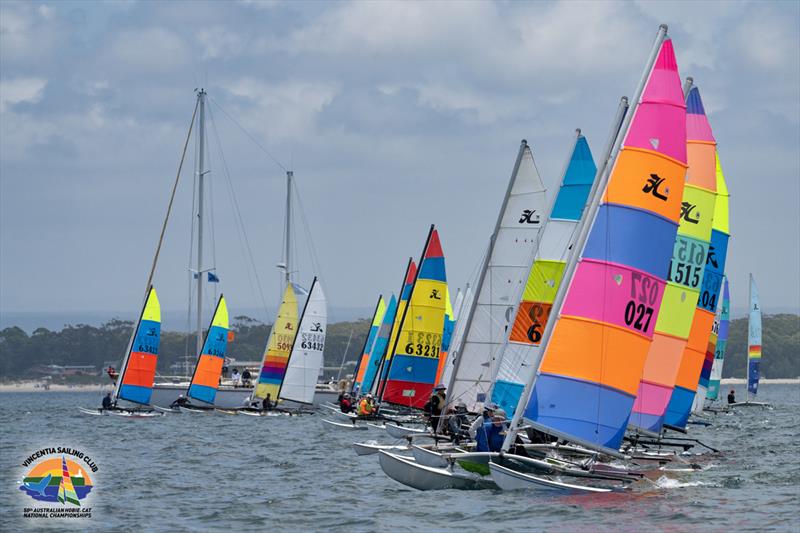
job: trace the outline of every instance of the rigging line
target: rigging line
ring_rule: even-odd
[[[285,172],[289,170],[261,144],[256,139],[252,134],[251,134],[235,119],[212,97],[208,96],[208,99],[216,105],[243,133],[257,146],[279,167]]]
[[[264,315],[265,322],[269,320],[266,301],[256,266],[256,264],[249,241],[241,212],[232,182],[216,124],[211,108],[208,108],[210,120],[219,151],[227,187],[234,209],[234,221],[241,240],[244,244],[244,250],[240,250],[244,256],[245,249],[247,253],[245,259],[249,258],[249,268],[245,269],[247,273],[249,285],[252,290],[257,287]],[[253,281],[253,277],[255,277],[255,287]]]

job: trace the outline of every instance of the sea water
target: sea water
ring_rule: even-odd
[[[150,530],[315,531],[526,531],[549,530],[580,531],[707,530],[711,531],[774,530],[799,531],[800,513],[800,385],[762,385],[758,400],[774,403],[774,409],[746,408],[710,416],[711,427],[689,426],[689,433],[723,453],[684,457],[686,461],[701,464],[702,472],[676,463],[626,492],[594,495],[567,494],[539,491],[457,491],[421,492],[401,485],[382,474],[376,455],[357,457],[350,445],[354,440],[392,442],[381,430],[354,431],[323,425],[324,412],[298,417],[252,417],[217,414],[181,414],[152,419],[83,416],[76,407],[99,405],[101,398],[97,393],[0,393],[0,492],[3,496],[0,531],[14,531],[21,528]],[[86,471],[95,486],[81,506],[91,506],[92,518],[74,519],[23,518],[23,508],[41,506],[18,488],[28,469],[21,465],[33,452],[51,446],[83,451],[96,464],[97,472]],[[737,385],[737,397],[744,397],[744,390]]]

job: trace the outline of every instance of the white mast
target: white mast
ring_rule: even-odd
[[[278,267],[284,269],[284,276],[283,291],[291,282],[291,267],[290,263],[291,243],[291,199],[292,191],[293,171],[286,171],[287,183],[286,209],[285,216],[285,226],[284,245],[285,243],[283,264]]]
[[[661,24],[641,77],[631,102],[634,107],[632,111],[627,112],[622,126],[619,130],[611,147],[606,150],[597,173],[595,189],[585,213],[585,218],[575,245],[575,249],[567,265],[553,304],[550,317],[545,327],[541,342],[542,360],[546,353],[554,327],[558,320],[568,289],[597,214],[602,196],[614,166],[614,161],[635,114],[645,86],[667,32],[667,24]],[[522,394],[502,447],[503,452],[507,452],[516,437],[516,431],[530,397],[538,372],[538,368],[530,377]]]
[[[196,354],[201,354],[203,340],[202,329],[202,290],[203,286],[202,282],[203,236],[203,208],[204,176],[206,172],[204,168],[205,134],[205,118],[204,113],[206,92],[202,88],[198,94],[199,110],[199,128],[198,135],[199,139],[198,160],[198,210],[197,217],[198,237],[196,270],[197,280]]]

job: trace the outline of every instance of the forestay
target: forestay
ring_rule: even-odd
[[[323,353],[327,328],[327,316],[326,299],[320,283],[314,277],[303,311],[298,328],[298,332],[294,339],[282,385],[278,394],[279,398],[307,404],[313,404],[316,384],[323,362]]]

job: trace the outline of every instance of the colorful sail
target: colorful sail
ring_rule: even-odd
[[[716,198],[715,140],[701,100],[699,90],[695,87],[688,92],[686,128],[688,168],[681,206],[681,215],[670,264],[669,273],[660,312],[640,383],[630,422],[631,426],[637,430],[656,434],[660,432],[687,344],[702,285],[710,243]],[[697,387],[696,378],[693,388]]]
[[[355,378],[352,385],[352,391],[360,391],[363,382],[365,374],[370,365],[370,360],[377,335],[386,310],[386,304],[382,295],[380,295],[373,316],[371,324],[357,368],[355,372]]]
[[[394,346],[401,327],[401,322],[406,310],[411,293],[413,285],[417,275],[417,267],[415,262],[410,259],[407,268],[403,286],[395,314],[388,343],[386,347],[386,351],[382,358],[379,368],[380,376],[376,383],[379,397],[382,398],[392,358],[392,350]]]
[[[354,393],[358,395],[362,392],[369,392],[373,390],[379,368],[384,359],[397,312],[397,300],[394,294],[392,294],[386,307],[380,327],[377,333],[375,343],[366,368],[359,388],[354,388]]]
[[[449,286],[446,291],[446,297],[445,318],[443,330],[442,343],[438,366],[435,381],[436,383],[440,382],[444,367],[448,358],[448,353],[450,348],[455,322],[453,307],[451,303]]]
[[[710,246],[704,272],[700,296],[694,316],[687,345],[682,356],[674,387],[664,420],[664,424],[681,429],[686,428],[708,345],[708,340],[712,327],[721,290],[725,267],[729,236],[729,195],[717,153],[715,160],[717,195],[715,205]]]
[[[263,358],[262,365],[257,384],[253,392],[252,398],[264,398],[269,394],[273,401],[277,400],[279,390],[285,374],[290,351],[296,335],[298,322],[298,307],[296,295],[293,287],[290,282],[286,287],[276,319],[273,324]]]
[[[760,363],[762,352],[762,318],[757,285],[751,272],[750,277],[750,302],[748,322],[748,400],[750,395],[757,396],[760,374]]]
[[[226,352],[229,324],[228,310],[224,296],[220,295],[219,300],[204,342],[187,394],[189,398],[213,405],[220,380]]]
[[[116,398],[140,404],[146,405],[150,402],[156,369],[159,349],[161,320],[160,304],[155,289],[151,286],[138,322],[131,346],[118,379]]]
[[[516,300],[528,275],[531,259],[538,244],[540,232],[547,218],[548,205],[545,188],[538,173],[530,147],[522,141],[490,242],[489,248],[477,283],[475,302],[467,319],[463,341],[449,385],[448,396],[449,401],[464,401],[470,411],[477,411],[485,401],[493,380],[497,363],[506,341]]]
[[[65,457],[62,454],[62,473],[57,496],[57,500],[61,503],[69,503],[80,506],[80,501],[75,490],[67,465]]]
[[[718,399],[719,395],[722,372],[728,337],[730,316],[730,300],[728,282],[727,277],[724,277],[721,304],[718,309],[718,314],[715,323],[718,324],[716,335],[716,341],[714,351],[714,358],[706,396],[707,399],[713,401]]]
[[[540,341],[565,269],[566,263],[573,249],[579,223],[597,171],[588,143],[584,136],[578,135],[549,218],[544,226],[536,255],[529,269],[527,280],[508,339],[497,366],[496,376],[490,399],[505,410],[511,416],[515,411],[524,387],[538,366],[540,358]]]
[[[445,262],[437,230],[432,228],[425,248],[417,277],[413,285],[405,312],[401,320],[400,331],[393,346],[393,355],[389,365],[388,374],[382,399],[387,402],[421,409],[430,397],[435,381],[441,347],[444,326],[446,282]]]
[[[279,398],[307,404],[313,404],[316,386],[323,361],[323,355],[327,326],[327,310],[326,299],[321,285],[315,277],[306,300],[298,328],[298,332],[294,339],[284,378],[278,394]]]
[[[686,110],[672,42],[667,38],[660,42],[655,62],[647,76],[643,91],[624,136],[592,225],[547,344],[524,416],[529,423],[546,432],[609,453],[618,453],[631,412],[659,313],[678,225],[686,168]]]

